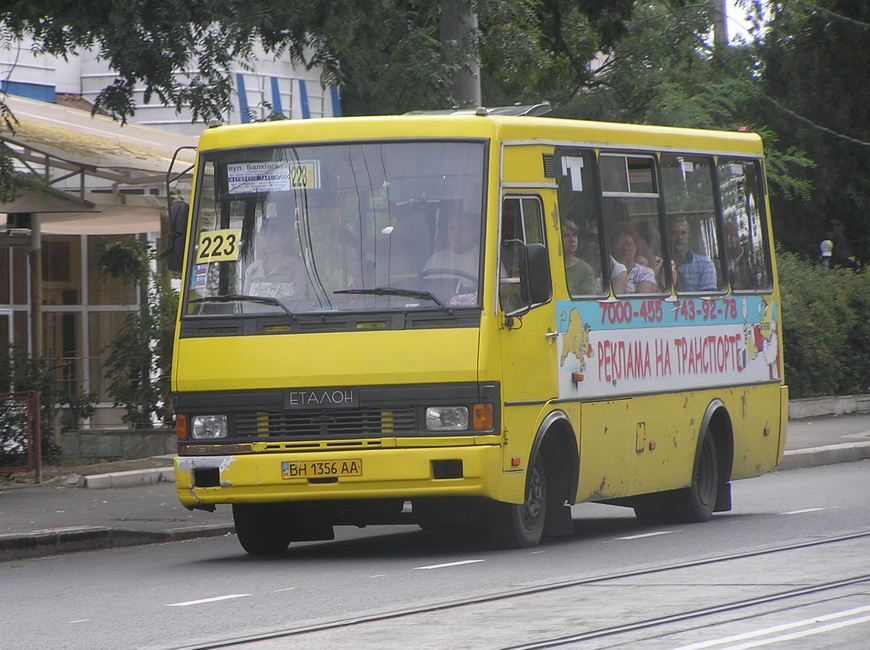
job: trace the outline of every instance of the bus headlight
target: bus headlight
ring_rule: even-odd
[[[440,406],[426,408],[426,426],[428,431],[466,431],[469,427],[469,412],[467,407],[461,406]]]
[[[209,439],[226,438],[228,434],[227,415],[197,415],[192,417],[192,422],[190,430],[192,439]]]

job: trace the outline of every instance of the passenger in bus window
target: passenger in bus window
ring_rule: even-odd
[[[670,220],[668,232],[673,262],[677,271],[676,287],[678,291],[694,292],[705,291],[715,291],[717,287],[716,271],[712,261],[708,257],[692,251],[690,247],[691,230],[688,220],[684,217],[678,216]]]
[[[635,263],[652,269],[655,279],[656,289],[661,292],[666,291],[667,283],[663,270],[663,258],[661,254],[662,239],[659,230],[651,223],[647,221],[640,221],[632,225],[637,236],[637,251],[635,255]]]
[[[410,201],[396,205],[393,214],[395,222],[389,234],[389,244],[387,248],[389,257],[389,274],[395,279],[406,278],[410,276],[415,277],[420,271],[424,262],[428,259],[432,252],[432,235],[424,207],[418,202]]]
[[[617,260],[625,266],[627,271],[627,280],[625,294],[642,293],[654,293],[657,289],[653,270],[647,266],[638,263],[636,257],[639,248],[638,243],[639,239],[630,224],[622,224],[615,230],[612,249]],[[644,243],[643,249],[650,248]]]
[[[468,214],[460,212],[453,212],[447,216],[446,227],[448,246],[434,253],[425,264],[423,272],[432,271],[428,276],[434,278],[451,277],[458,280],[457,293],[469,294],[476,297],[479,266],[479,223]],[[441,270],[445,273],[434,273]],[[450,271],[457,272],[452,275]]]
[[[587,252],[587,258],[591,265],[595,276],[595,293],[600,296],[603,292],[603,287],[601,269],[601,242],[597,224],[592,223],[587,228],[584,240]],[[626,267],[608,254],[611,265],[611,284],[616,295],[626,293],[628,279]]]
[[[306,299],[308,294],[308,277],[304,263],[300,256],[289,224],[272,225],[267,222],[259,231],[254,253],[256,259],[245,269],[244,292],[249,295],[269,297],[284,301]]]
[[[592,266],[577,255],[579,244],[579,230],[576,224],[569,220],[562,223],[561,233],[567,285],[570,295],[594,295],[596,291],[595,275]]]

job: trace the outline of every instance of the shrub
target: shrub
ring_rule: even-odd
[[[870,383],[870,276],[866,273],[844,268],[827,269],[813,261],[808,261],[792,253],[779,253],[777,257],[782,299],[782,328],[785,375],[792,397],[808,397],[866,392]]]
[[[95,395],[88,393],[76,393],[53,373],[47,359],[33,359],[25,351],[9,346],[0,351],[0,393],[23,391],[37,391],[41,393],[40,405],[41,445],[43,458],[51,462],[60,458],[60,449],[54,440],[55,423],[60,415],[60,431],[75,429],[82,419],[89,417],[94,413]],[[0,466],[21,464],[26,441],[26,422],[19,402],[7,402],[0,406]]]

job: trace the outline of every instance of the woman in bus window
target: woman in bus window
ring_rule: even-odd
[[[600,238],[597,224],[591,223],[587,228],[585,236],[585,243],[588,259],[595,273],[596,294],[601,295],[603,291],[601,268],[601,246],[603,242]],[[627,270],[625,265],[615,259],[609,251],[606,256],[610,260],[611,272],[611,283],[614,293],[618,295],[626,293],[627,281]]]
[[[638,250],[638,238],[633,229],[627,224],[619,227],[615,232],[612,249],[618,261],[626,266],[627,274],[627,281],[624,293],[628,294],[639,293],[654,293],[657,289],[654,272],[651,268],[637,263],[636,258]]]
[[[595,276],[592,266],[577,255],[579,244],[579,230],[574,222],[567,220],[562,223],[561,233],[567,285],[570,295],[594,295],[596,291]]]

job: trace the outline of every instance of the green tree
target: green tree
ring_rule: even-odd
[[[482,35],[479,53],[482,67],[484,103],[495,105],[519,102],[530,103],[545,99],[558,106],[570,101],[580,92],[597,86],[598,82],[590,64],[599,53],[608,51],[624,35],[627,21],[635,10],[635,0],[617,0],[606,3],[589,0],[541,0],[537,2],[506,2],[494,1],[477,3]]]
[[[143,294],[138,311],[128,313],[115,337],[106,349],[105,372],[109,380],[108,393],[114,400],[114,405],[123,407],[127,413],[121,418],[135,428],[151,428],[155,419],[169,426],[173,421],[170,392],[170,372],[173,344],[174,323],[178,297],[165,278],[151,270],[156,251],[146,242],[128,238],[109,242],[98,252],[97,265],[104,275],[138,284]]]
[[[763,92],[772,100],[764,108],[767,122],[780,136],[783,146],[802,150],[817,163],[814,169],[805,169],[800,176],[814,186],[810,201],[801,201],[786,195],[773,196],[773,213],[778,226],[778,235],[787,249],[817,256],[819,241],[831,238],[835,243],[835,258],[844,263],[851,257],[867,262],[870,257],[870,134],[870,39],[870,3],[859,0],[814,0],[810,2],[792,0],[767,4],[768,18],[767,28],[757,46]]]
[[[651,2],[638,2],[622,36],[615,41],[612,48],[600,54],[594,82],[555,111],[558,115],[574,118],[714,129],[733,131],[743,128],[760,134],[765,142],[768,175],[774,194],[796,202],[807,201],[813,188],[810,171],[815,164],[801,149],[790,142],[783,144],[781,134],[769,124],[769,106],[760,86],[757,53],[753,46],[735,44],[728,48],[714,50],[709,31],[713,20],[711,3],[689,3],[678,0],[659,0]]]
[[[447,108],[455,103],[450,95],[450,77],[470,53],[480,57],[496,85],[549,95],[560,88],[555,98],[571,95],[572,89],[588,72],[586,64],[598,47],[612,42],[633,10],[634,0],[617,0],[607,3],[588,0],[457,0],[480,15],[480,38],[467,45],[439,41],[439,3],[416,0],[371,0],[349,3],[309,0],[305,2],[278,2],[274,0],[145,0],[133,3],[122,0],[8,0],[0,11],[0,38],[32,37],[43,52],[63,57],[81,48],[94,47],[119,76],[96,97],[96,106],[123,120],[134,114],[133,88],[144,87],[146,101],[153,99],[179,109],[189,107],[196,118],[219,118],[230,106],[232,87],[228,72],[234,60],[248,61],[256,39],[270,52],[287,53],[298,63],[323,66],[325,82],[340,84],[347,113],[393,113],[415,108]],[[184,79],[174,73],[182,70],[194,70]]]

